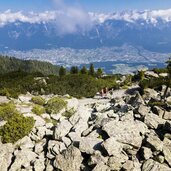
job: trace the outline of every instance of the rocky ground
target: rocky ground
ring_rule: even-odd
[[[0,171],[53,171],[57,170],[68,171],[91,171],[117,171],[121,170],[126,171],[171,171],[171,114],[169,102],[171,101],[171,94],[170,89],[167,95],[167,110],[161,107],[155,106],[151,107],[147,105],[149,101],[159,100],[165,89],[164,85],[160,93],[152,89],[146,89],[143,97],[136,91],[137,87],[132,87],[128,90],[113,91],[113,93],[103,98],[97,96],[92,99],[83,99],[79,100],[74,98],[68,99],[68,108],[74,108],[76,112],[69,118],[64,117],[60,113],[51,115],[45,114],[38,116],[32,113],[30,102],[32,95],[22,95],[16,102],[18,110],[26,116],[33,116],[36,122],[34,127],[31,133],[14,144],[0,144]],[[46,120],[52,118],[56,121],[55,125]],[[1,97],[0,102],[8,102],[8,99]],[[44,96],[48,99],[51,96]]]

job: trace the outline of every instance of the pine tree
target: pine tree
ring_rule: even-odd
[[[81,74],[87,74],[87,69],[84,65],[80,71]]]
[[[92,64],[90,64],[89,73],[92,77],[93,76],[95,75],[94,65]]]
[[[59,76],[61,77],[66,75],[66,67],[65,69],[62,65],[59,70]]]
[[[79,72],[79,70],[77,66],[72,66],[70,70],[70,74],[78,74]]]
[[[97,77],[100,78],[102,77],[103,73],[103,69],[102,68],[98,68],[96,74]]]

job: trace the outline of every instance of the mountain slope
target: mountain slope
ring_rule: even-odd
[[[2,74],[14,71],[21,70],[28,73],[33,73],[38,72],[43,74],[44,75],[58,75],[59,69],[59,67],[57,66],[52,65],[52,64],[47,62],[43,62],[32,60],[22,60],[14,58],[7,57],[1,56],[0,57],[0,65],[1,71],[0,69],[0,74]]]
[[[70,33],[61,34],[58,27],[57,27],[59,16],[54,14],[50,17],[45,18],[41,18],[33,16],[27,16],[27,20],[20,19],[20,15],[26,18],[25,14],[20,14],[18,17],[8,21],[8,16],[5,22],[0,23],[0,51],[5,50],[12,49],[19,50],[42,49],[47,49],[64,47],[68,47],[76,49],[91,49],[103,47],[121,46],[124,44],[129,44],[135,46],[140,46],[150,51],[159,52],[171,52],[171,10],[148,11],[140,12],[134,11],[118,13],[108,14],[99,14],[89,13],[90,20],[91,22],[91,26],[84,30],[77,28],[77,31]],[[11,16],[13,13],[7,14]],[[1,20],[1,14],[0,17]]]

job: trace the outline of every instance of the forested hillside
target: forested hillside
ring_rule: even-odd
[[[11,57],[4,56],[0,56],[0,74],[8,73],[11,72],[20,70],[25,72],[30,73],[40,72],[44,75],[58,75],[59,69],[60,68],[51,64],[52,63],[38,61],[32,60],[22,60]]]

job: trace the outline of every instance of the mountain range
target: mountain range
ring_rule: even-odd
[[[78,49],[91,49],[105,47],[121,46],[127,44],[134,46],[139,46],[149,51],[163,53],[171,53],[171,9],[166,10],[146,11],[138,12],[140,11],[127,11],[119,13],[105,14],[101,13],[88,13],[88,18],[86,23],[81,22],[81,17],[79,22],[75,22],[73,31],[67,32],[61,32],[67,29],[64,27],[71,27],[64,21],[58,21],[60,16],[60,11],[47,11],[43,13],[31,13],[25,14],[22,12],[11,12],[10,10],[0,13],[0,51],[11,50],[20,50],[24,51],[34,49],[48,49],[65,47],[69,48]]]

